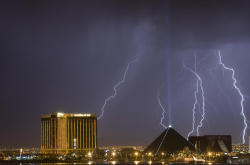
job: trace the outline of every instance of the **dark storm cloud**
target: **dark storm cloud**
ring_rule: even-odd
[[[1,135],[0,146],[39,146],[40,130],[40,115],[54,111],[75,112],[90,112],[98,115],[106,97],[112,94],[114,85],[121,79],[126,66],[134,57],[138,57],[138,62],[134,63],[129,70],[125,83],[119,87],[117,98],[108,104],[104,117],[98,124],[99,136],[99,144],[103,145],[114,144],[146,145],[162,131],[159,121],[161,116],[161,111],[156,99],[158,87],[162,86],[162,102],[166,105],[171,102],[172,121],[175,128],[185,136],[191,128],[193,96],[195,77],[182,67],[182,60],[189,66],[193,67],[193,55],[196,51],[199,73],[203,76],[207,100],[207,118],[202,134],[228,133],[233,135],[235,142],[239,142],[242,123],[239,113],[239,97],[232,88],[229,73],[222,74],[221,69],[216,70],[211,74],[208,69],[217,65],[214,49],[221,49],[225,62],[230,66],[237,68],[237,77],[245,94],[250,96],[249,81],[246,70],[249,70],[249,9],[249,1],[200,1],[196,0],[180,1],[136,1],[1,1],[1,26],[0,53],[1,82],[0,107],[1,111],[0,122]],[[221,123],[221,118],[224,114],[225,121]],[[225,125],[232,129],[224,129]],[[167,95],[170,87],[171,94]],[[250,106],[246,102],[246,107]]]
[[[220,44],[240,42],[249,41],[250,31],[249,32],[250,24],[250,15],[249,11],[250,3],[248,0],[242,0],[238,1],[232,0],[214,0],[206,1],[190,0],[186,1],[178,0],[172,0],[171,3],[171,27],[174,36],[172,41],[174,45],[178,47],[190,48],[197,48],[201,47],[206,48],[216,48]]]

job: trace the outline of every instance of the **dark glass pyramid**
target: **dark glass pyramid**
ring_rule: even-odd
[[[160,152],[169,153],[176,153],[182,150],[187,148],[192,151],[196,150],[195,149],[195,147],[183,137],[176,131],[173,128],[169,127],[165,130],[165,131],[161,133],[161,135],[156,138],[144,151],[146,152],[150,152],[155,155],[162,153]]]

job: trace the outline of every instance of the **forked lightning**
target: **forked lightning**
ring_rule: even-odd
[[[128,63],[125,70],[122,78],[113,88],[114,93],[110,96],[106,98],[102,107],[101,108],[101,113],[97,118],[97,120],[99,120],[103,117],[105,110],[106,105],[113,99],[116,97],[117,93],[117,89],[120,85],[124,83],[126,79],[127,73],[129,69],[131,64],[135,63],[137,60],[137,58],[134,59]]]

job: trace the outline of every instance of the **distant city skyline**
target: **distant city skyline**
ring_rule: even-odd
[[[208,1],[192,0],[162,0],[156,1],[150,0],[118,1],[114,0],[98,1],[36,1],[28,0],[26,1],[0,1],[1,22],[0,57],[1,76],[0,87],[0,126],[1,132],[0,147],[40,147],[40,123],[41,114],[48,114],[52,112],[77,113],[90,113],[100,117],[106,99],[114,94],[114,86],[123,79],[126,71],[125,81],[117,86],[115,99],[111,99],[105,106],[105,112],[103,116],[98,122],[98,146],[119,145],[141,145],[146,146],[164,130],[163,125],[167,126],[171,124],[182,136],[186,137],[192,128],[193,117],[192,110],[195,102],[196,76],[184,68],[183,64],[195,71],[194,59],[196,55],[196,70],[203,82],[205,101],[205,117],[202,128],[199,128],[200,135],[232,135],[232,142],[237,144],[242,142],[244,123],[241,113],[241,98],[233,86],[232,73],[222,69],[218,57],[219,49],[225,66],[235,69],[235,77],[239,88],[244,96],[244,106],[246,121],[250,121],[250,80],[248,72],[250,68],[250,9],[250,0],[212,0]],[[197,93],[196,124],[201,120],[202,109],[200,93]],[[250,132],[247,127],[245,139],[248,144]],[[136,62],[127,67],[136,57]]]

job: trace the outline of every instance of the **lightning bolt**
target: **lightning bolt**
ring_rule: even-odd
[[[195,126],[195,112],[196,106],[198,102],[197,95],[199,91],[199,81],[197,78],[196,85],[196,90],[194,92],[194,96],[195,100],[192,110],[193,114],[192,115],[193,119],[192,126],[192,130],[188,133],[187,140],[189,136],[194,132]],[[195,73],[196,71],[196,55],[195,57]]]
[[[197,72],[195,68],[195,71],[188,67],[183,63],[184,68],[186,69],[195,75],[197,79],[197,85],[200,89],[201,90],[202,102],[202,110],[201,119],[196,129],[197,135],[198,137],[199,135],[199,130],[203,125],[203,120],[204,122],[206,112],[205,111],[205,98],[204,93],[203,82],[200,76]],[[196,94],[197,89],[196,88],[195,95],[195,102],[193,108],[194,106],[193,111],[193,129],[194,127],[194,119],[195,121],[194,114],[196,112],[194,112],[197,102],[197,92]],[[192,130],[191,131],[192,134],[194,129]]]
[[[134,59],[128,63],[125,70],[122,78],[118,83],[114,85],[113,90],[114,91],[112,95],[108,96],[105,100],[103,106],[101,108],[101,113],[97,118],[97,120],[100,120],[103,116],[105,112],[105,108],[108,103],[113,99],[116,97],[117,93],[117,89],[120,85],[124,83],[126,79],[127,73],[131,65],[137,61],[137,58]]]
[[[189,136],[194,133],[195,125],[195,112],[196,106],[198,102],[197,97],[198,91],[199,93],[199,81],[197,78],[196,85],[196,89],[194,93],[194,95],[195,100],[192,110],[193,114],[192,115],[193,119],[192,126],[192,130],[188,133],[187,140]]]
[[[241,113],[240,113],[243,118],[244,125],[242,139],[242,143],[245,144],[245,142],[246,130],[248,126],[247,123],[247,119],[244,112],[244,100],[245,102],[244,96],[241,91],[239,87],[237,85],[237,79],[235,77],[235,70],[232,68],[227,67],[222,61],[222,57],[220,51],[221,50],[218,50],[219,64],[220,65],[226,70],[230,71],[231,73],[232,71],[232,75],[233,85],[234,87],[237,91],[241,98],[240,105],[241,103]]]
[[[157,93],[157,97],[158,103],[162,110],[162,116],[160,120],[160,125],[165,129],[167,129],[167,127],[163,122],[164,118],[165,120],[166,111],[164,107],[161,102],[160,95],[160,88]]]

